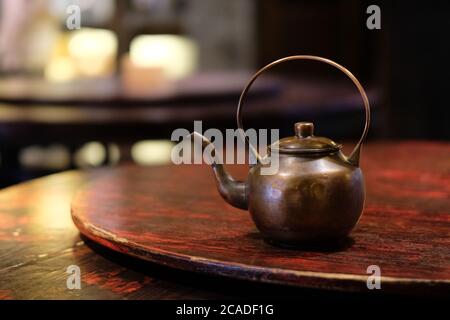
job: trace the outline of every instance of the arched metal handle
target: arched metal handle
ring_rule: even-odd
[[[322,57],[309,55],[298,55],[294,56],[289,56],[275,61],[267,65],[256,72],[250,80],[242,92],[240,97],[236,116],[238,128],[242,139],[248,141],[250,149],[253,154],[260,163],[261,158],[255,147],[250,143],[245,135],[245,131],[242,122],[242,109],[243,103],[251,86],[254,82],[262,73],[275,66],[284,62],[295,60],[314,60],[328,64],[338,69],[344,73],[350,78],[357,88],[363,100],[365,109],[365,126],[361,137],[347,160],[353,164],[358,165],[359,161],[361,145],[365,138],[368,132],[370,121],[370,108],[367,96],[362,86],[355,76],[347,69],[339,64],[331,60]]]

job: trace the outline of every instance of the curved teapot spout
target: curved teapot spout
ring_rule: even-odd
[[[215,176],[217,188],[220,194],[224,200],[233,206],[244,210],[248,209],[247,196],[247,182],[237,181],[225,170],[221,161],[218,161],[218,155],[216,154],[214,146],[211,141],[202,135],[197,132],[194,132],[187,136],[187,138],[194,137],[194,141],[202,141],[202,147],[203,149],[211,145],[212,149],[212,153],[213,157],[211,165]]]

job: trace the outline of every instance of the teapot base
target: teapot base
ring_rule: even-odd
[[[264,238],[264,241],[270,245],[287,249],[303,251],[331,252],[341,251],[345,250],[349,248],[355,243],[354,239],[348,236],[343,237],[339,237],[320,240],[296,241],[282,241],[269,238]]]

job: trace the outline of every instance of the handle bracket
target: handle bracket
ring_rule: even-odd
[[[255,147],[253,146],[245,135],[245,131],[243,127],[242,118],[242,111],[243,103],[247,95],[250,88],[254,82],[261,74],[275,66],[288,61],[295,60],[312,60],[322,62],[330,65],[340,70],[350,78],[357,88],[363,100],[365,111],[365,123],[362,135],[347,160],[351,163],[355,165],[359,164],[361,146],[368,133],[370,122],[370,107],[368,98],[362,86],[355,76],[347,69],[341,65],[331,60],[322,57],[310,55],[297,55],[293,56],[289,56],[275,61],[263,67],[255,73],[242,91],[239,101],[236,115],[237,125],[242,139],[248,142],[251,151],[258,161],[261,162],[261,158]]]

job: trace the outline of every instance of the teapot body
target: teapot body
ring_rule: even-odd
[[[258,164],[250,169],[247,184],[247,194],[248,208],[255,224],[265,239],[273,243],[284,245],[293,245],[322,242],[343,238],[349,234],[357,223],[363,211],[365,195],[364,179],[360,168],[349,163],[340,151],[324,155],[293,155],[279,154],[279,171],[272,175],[261,175],[262,164]]]
[[[246,181],[238,181],[228,174],[220,161],[212,160],[212,167],[220,194],[226,202],[235,207],[250,211],[253,221],[265,239],[276,244],[292,246],[301,246],[306,243],[330,242],[347,237],[357,223],[363,211],[365,192],[363,175],[359,165],[362,144],[368,133],[370,122],[370,108],[368,98],[362,86],[353,74],[343,66],[326,58],[308,55],[297,55],[279,59],[258,70],[247,83],[240,96],[236,116],[238,131],[242,140],[248,142],[249,150],[256,160],[257,164],[251,167]],[[266,163],[248,137],[242,123],[242,105],[252,84],[264,72],[279,64],[294,60],[313,60],[333,66],[350,78],[357,88],[363,100],[365,111],[365,123],[361,137],[348,157],[341,152],[341,146],[328,138],[314,135],[314,125],[310,122],[298,122],[294,124],[295,136],[282,138],[268,147],[268,152],[278,152],[278,170],[273,174],[272,162]],[[190,135],[198,136],[204,148],[212,144],[207,138],[194,132]]]

